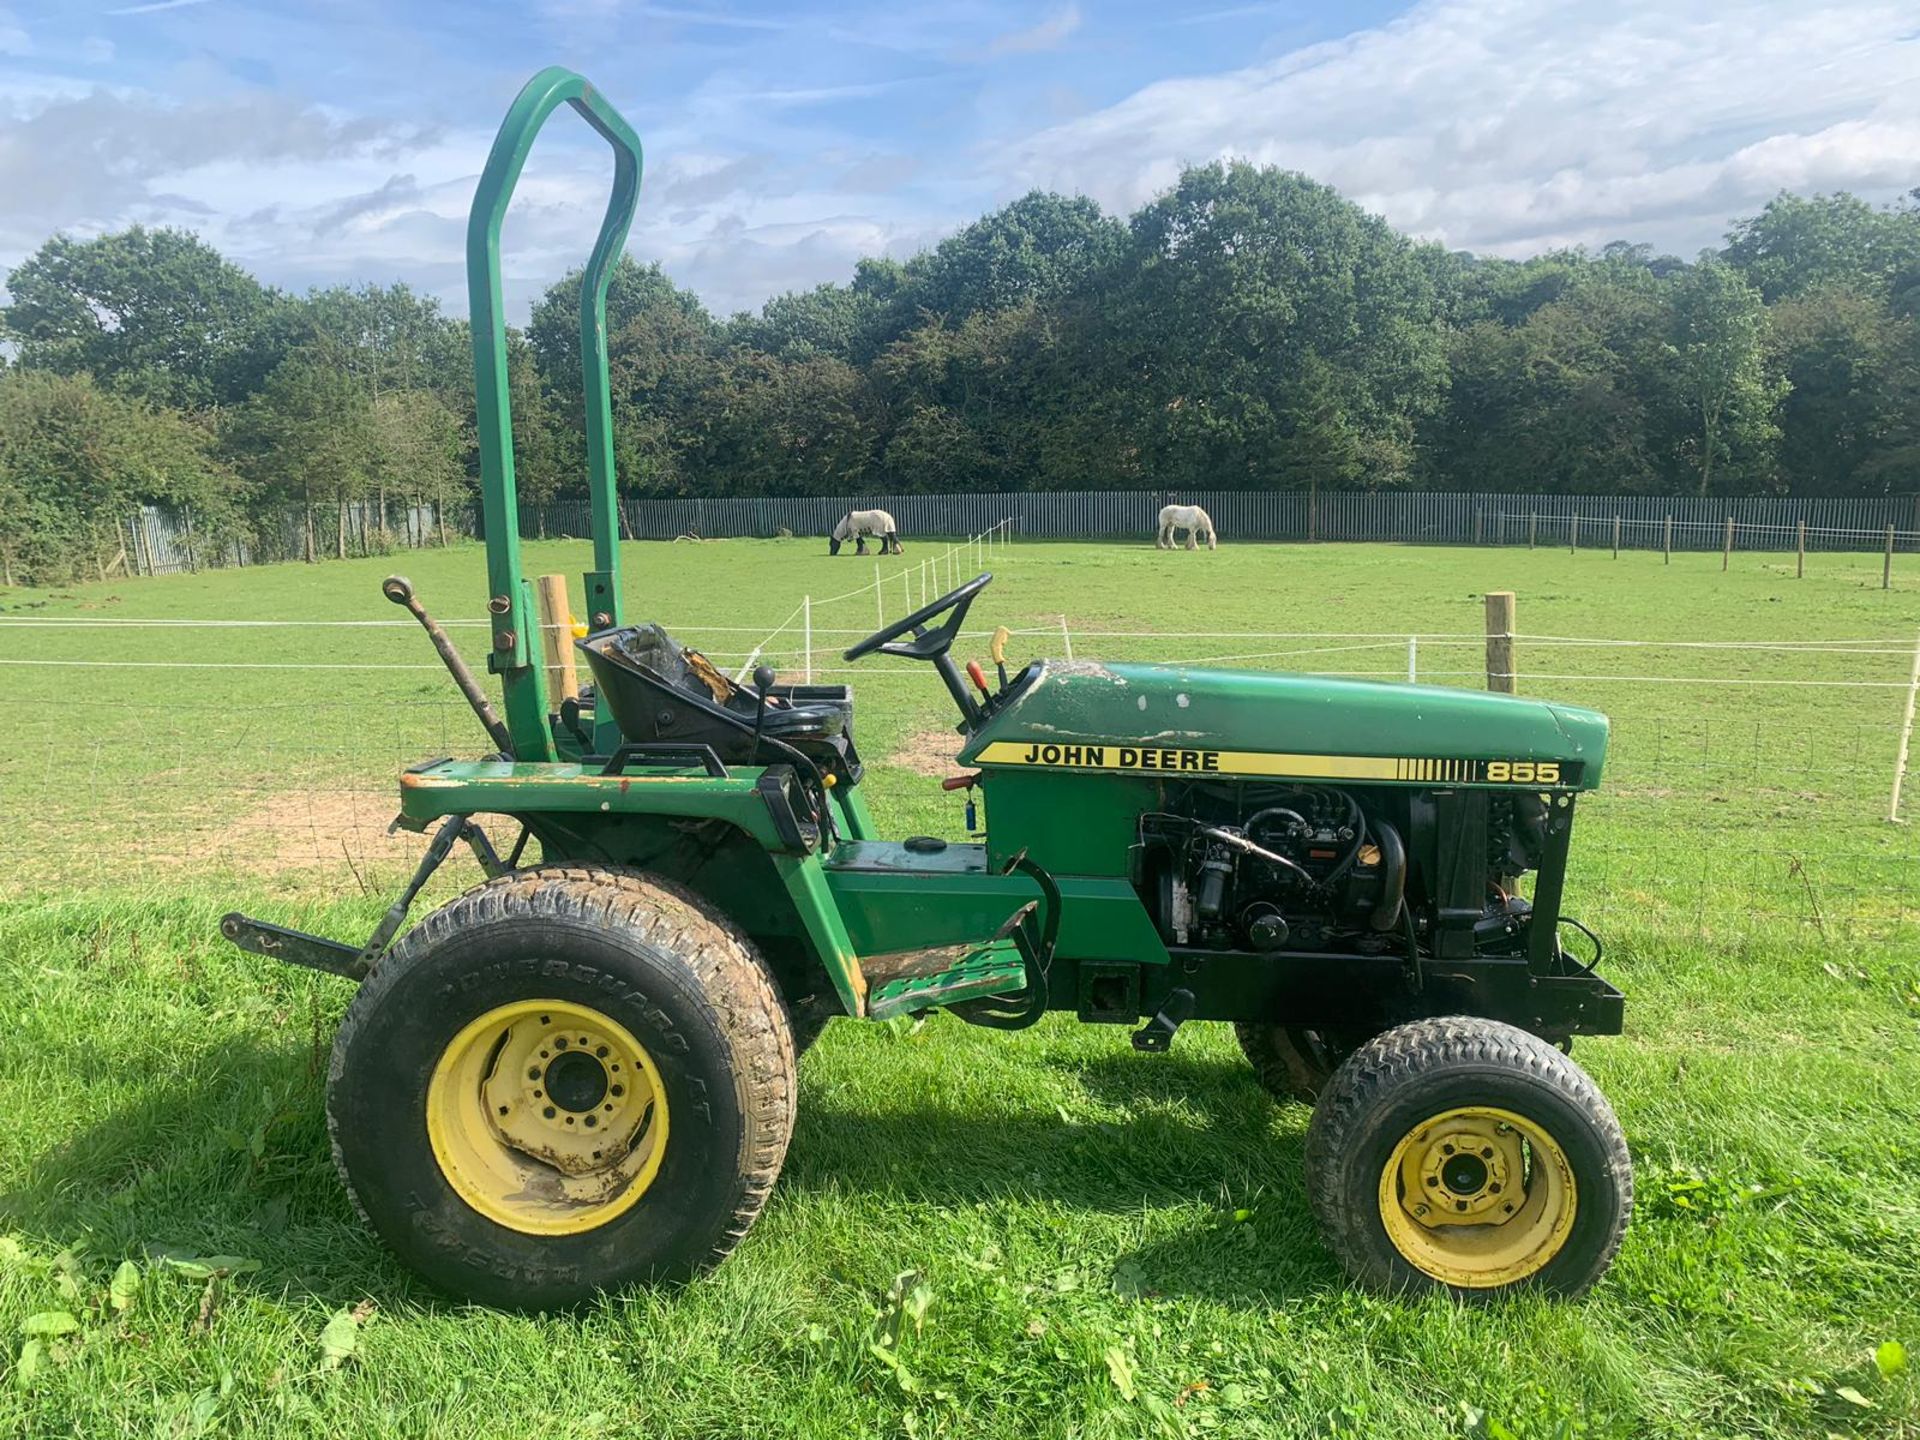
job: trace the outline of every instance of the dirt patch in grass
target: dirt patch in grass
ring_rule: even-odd
[[[911,734],[900,748],[888,756],[885,763],[928,777],[944,778],[961,772],[955,757],[961,746],[961,738],[950,730],[928,729]]]
[[[423,845],[422,837],[403,831],[390,835],[386,831],[398,808],[397,798],[388,793],[349,791],[291,790],[272,796],[235,817],[219,833],[211,849],[238,868],[271,873],[319,867],[398,863],[410,866],[417,861]]]

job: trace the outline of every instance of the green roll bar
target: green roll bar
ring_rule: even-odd
[[[616,170],[607,209],[581,281],[580,340],[595,568],[584,576],[588,622],[594,630],[622,624],[615,479],[605,311],[610,270],[623,248],[637,201],[643,163],[641,141],[620,114],[579,74],[558,66],[542,70],[522,89],[503,120],[476,189],[468,225],[467,262],[489,592],[490,670],[501,676],[506,722],[520,761],[554,760],[559,755],[547,716],[537,606],[521,565],[505,323],[501,292],[500,245],[502,222],[531,146],[549,115],[567,103],[613,147]]]

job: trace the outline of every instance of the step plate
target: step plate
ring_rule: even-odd
[[[887,982],[869,995],[868,1018],[878,1020],[962,1001],[1014,993],[1024,988],[1026,981],[1025,963],[1011,942],[1002,941],[973,950],[945,969],[921,976],[907,976]]]

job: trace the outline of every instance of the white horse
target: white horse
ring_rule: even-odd
[[[1190,551],[1196,549],[1196,539],[1203,537],[1209,550],[1217,550],[1217,533],[1210,517],[1204,509],[1196,505],[1167,505],[1159,511],[1158,523],[1157,548],[1173,549],[1175,531],[1184,530],[1187,535],[1185,548]]]
[[[830,555],[837,555],[843,543],[850,539],[855,541],[857,554],[866,555],[866,537],[875,536],[880,538],[882,554],[902,554],[903,550],[897,535],[897,527],[893,516],[885,510],[874,509],[862,511],[851,511],[837,524],[830,537]]]

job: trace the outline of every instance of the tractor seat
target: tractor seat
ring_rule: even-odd
[[[846,717],[844,708],[822,704],[794,704],[776,699],[768,705],[762,732],[770,737],[788,740],[801,739],[826,739],[844,733]],[[741,689],[727,701],[726,708],[752,725],[758,710],[757,698]]]

